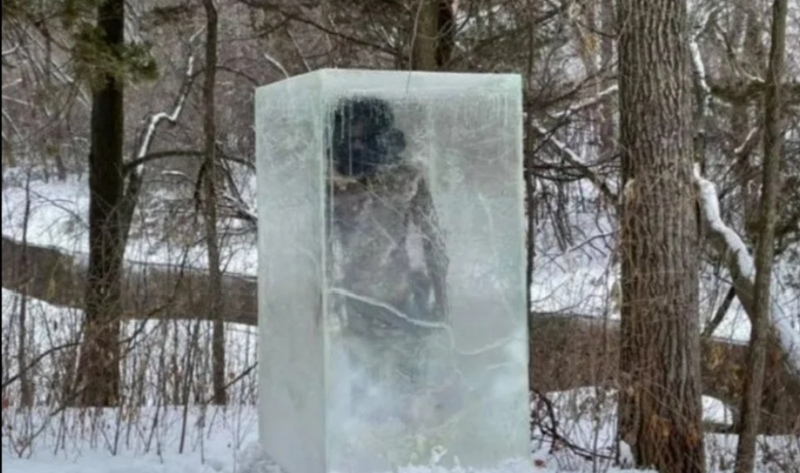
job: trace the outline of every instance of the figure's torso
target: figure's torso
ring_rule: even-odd
[[[331,235],[336,249],[333,256],[337,283],[349,291],[392,304],[400,304],[407,296],[409,271],[422,265],[421,237],[411,230],[410,225],[414,202],[423,174],[407,164],[388,168],[367,181],[334,181],[331,218]]]

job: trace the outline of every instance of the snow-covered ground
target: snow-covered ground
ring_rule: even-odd
[[[82,411],[70,410],[54,413],[44,410],[24,411],[8,408],[3,410],[2,460],[3,470],[18,473],[42,473],[56,471],[73,473],[281,473],[257,445],[257,412],[251,405],[222,408],[208,407],[152,407],[130,410]],[[586,458],[567,447],[565,442],[553,442],[536,429],[531,446],[531,458],[525,464],[518,462],[487,470],[447,469],[435,465],[402,467],[397,473],[488,473],[625,472],[634,470],[612,465],[615,454],[612,440],[614,417],[613,395],[601,401],[591,389],[549,394],[555,408],[555,417],[564,427],[558,430],[570,442],[579,448],[599,453],[597,458]],[[800,465],[800,440],[787,437],[771,437],[760,441],[759,473],[797,472]],[[735,436],[708,435],[706,439],[709,473],[732,471],[735,446]],[[629,454],[624,447],[619,458],[629,462]]]
[[[3,392],[2,462],[7,471],[23,473],[40,473],[58,470],[70,473],[139,473],[152,472],[175,473],[272,473],[277,471],[257,446],[257,413],[255,407],[255,375],[246,370],[254,362],[255,332],[252,327],[229,325],[228,330],[228,368],[232,377],[243,376],[231,390],[232,404],[223,409],[199,404],[187,408],[171,406],[161,392],[180,388],[183,377],[175,373],[191,359],[207,373],[208,354],[202,349],[192,357],[186,341],[199,326],[197,322],[179,320],[166,322],[148,321],[145,330],[132,321],[125,326],[126,332],[133,335],[129,343],[124,380],[125,392],[130,396],[137,386],[143,386],[144,396],[117,409],[105,410],[60,409],[46,398],[53,393],[48,387],[61,365],[66,349],[47,354],[31,374],[40,406],[31,411],[16,408],[18,390],[16,384]],[[579,472],[624,472],[615,461],[615,392],[584,388],[569,391],[548,393],[546,398],[553,404],[552,417],[544,402],[535,402],[533,412],[539,426],[532,435],[530,464],[511,464],[484,473]],[[28,357],[34,357],[78,339],[82,312],[56,307],[37,300],[29,300],[27,305]],[[3,289],[3,379],[19,371],[15,354],[18,346],[16,317],[20,306],[20,295]],[[798,471],[779,467],[800,465],[800,440],[786,437],[762,438],[762,458],[770,459],[759,471],[765,473]],[[729,471],[735,448],[735,436],[707,435],[708,460],[711,472]],[[731,414],[723,404],[707,396],[704,400],[705,421],[730,424]],[[402,473],[428,473],[465,472],[470,470],[447,470],[433,466],[401,469]],[[192,393],[208,396],[202,373],[194,372]],[[554,425],[564,440],[554,442],[550,430]],[[596,459],[583,458],[580,451],[597,453]],[[566,445],[570,443],[581,450],[574,451]],[[207,347],[208,343],[201,340],[200,347]],[[626,458],[623,445],[622,460]]]
[[[137,413],[136,420],[122,419],[118,412],[106,412],[96,418],[88,411],[82,419],[78,411],[68,411],[54,417],[32,442],[26,442],[26,426],[30,431],[41,427],[44,414],[37,412],[33,414],[4,412],[3,417],[4,426],[2,459],[4,471],[24,473],[44,473],[58,470],[67,473],[145,473],[153,472],[174,473],[266,473],[279,470],[260,451],[256,442],[256,411],[249,407],[228,408],[226,412],[211,407],[204,412],[195,408],[185,414],[180,408],[165,409],[158,413],[154,408],[145,409]],[[490,470],[505,473],[528,473],[532,469],[512,466],[499,470]],[[442,471],[435,468],[410,467],[403,470],[408,473]],[[541,453],[534,458],[539,464],[551,461],[548,455]],[[12,423],[19,426],[23,430],[14,434],[6,426]],[[536,471],[551,471],[539,467]]]

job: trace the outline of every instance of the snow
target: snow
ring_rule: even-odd
[[[155,360],[184,357],[195,321],[177,320],[165,325],[160,321],[146,321],[145,326],[152,328],[130,342],[136,347],[127,352],[126,367],[145,365],[143,384],[149,393],[143,405],[127,403],[121,408],[101,410],[57,409],[39,397],[41,407],[22,409],[15,406],[16,389],[5,389],[2,416],[2,461],[5,468],[18,473],[40,473],[58,470],[70,473],[146,473],[282,473],[263,453],[257,443],[258,424],[255,403],[255,377],[247,376],[232,388],[232,403],[224,408],[192,404],[185,410],[182,406],[167,405],[152,391],[164,378]],[[512,473],[599,472],[618,473],[632,471],[613,467],[614,448],[616,395],[614,391],[587,387],[567,391],[546,393],[553,412],[534,402],[533,409],[537,427],[531,436],[531,456],[529,465],[511,464],[488,470],[446,469],[437,466],[400,468],[397,473]],[[41,354],[78,338],[82,313],[30,299],[28,303],[29,357]],[[19,295],[3,289],[3,380],[17,372],[15,330]],[[253,363],[255,332],[253,327],[227,326],[230,373],[239,376]],[[788,464],[800,453],[798,438],[768,437],[759,442],[763,458],[769,453],[771,460],[759,473],[778,473],[775,465]],[[734,436],[707,435],[710,473],[729,471],[715,465],[731,465],[736,445]],[[731,413],[720,401],[704,396],[705,421],[730,424]],[[46,356],[32,375],[39,386],[52,378],[58,357]],[[576,447],[602,455],[589,460],[546,433],[552,428]],[[122,384],[129,394],[133,379],[128,376]],[[441,448],[432,447],[431,460],[441,456]],[[132,321],[125,330],[129,333],[136,327]]]
[[[184,417],[182,408],[142,408],[132,413],[109,410],[99,412],[71,410],[52,416],[44,410],[25,411],[8,409],[3,411],[3,441],[2,460],[4,468],[21,473],[37,473],[46,471],[135,473],[154,472],[230,473],[243,471],[240,456],[257,438],[256,412],[252,407],[230,408],[226,411],[213,408],[194,408],[186,414],[186,430],[182,429]],[[179,453],[183,439],[183,453]]]
[[[193,406],[187,411],[175,406],[150,407],[128,410],[68,410],[54,414],[43,409],[25,410],[7,408],[3,410],[2,462],[5,471],[20,473],[40,473],[54,471],[71,473],[284,473],[263,452],[257,442],[257,412],[251,404],[222,408]],[[613,457],[612,433],[615,418],[613,393],[599,402],[594,389],[586,389],[550,394],[556,418],[563,425],[562,434],[578,447],[591,448],[603,455]],[[583,458],[561,445],[543,439],[537,429],[532,442],[530,462],[512,462],[489,469],[444,468],[434,464],[442,449],[431,448],[431,466],[408,466],[399,468],[396,473],[525,473],[590,472],[625,473],[633,470],[611,466],[609,460],[594,460]],[[762,460],[767,453],[773,456],[771,463],[760,462],[759,473],[778,473],[781,464],[792,465],[792,455],[800,455],[800,443],[790,437],[769,437],[759,442]],[[707,435],[709,473],[728,471],[720,465],[731,465],[736,446],[735,435]],[[622,444],[620,454],[623,464],[631,459],[630,447]]]
[[[703,416],[704,421],[724,425],[732,425],[733,421],[733,414],[730,408],[721,401],[710,396],[702,396],[702,402],[704,415]]]
[[[241,409],[234,414],[213,410],[203,413],[196,411],[189,414],[184,454],[179,453],[182,413],[178,408],[162,413],[157,429],[145,428],[129,436],[129,422],[119,422],[116,413],[104,413],[102,418],[93,422],[99,427],[91,432],[92,418],[81,420],[78,412],[72,411],[62,417],[62,421],[40,433],[34,448],[18,452],[10,444],[12,439],[4,435],[2,457],[4,470],[20,473],[40,473],[54,471],[89,473],[280,473],[280,469],[262,453],[255,440],[257,428],[254,410],[250,407]],[[533,460],[540,466],[534,469],[531,464],[512,463],[492,469],[474,470],[470,469],[410,466],[398,469],[398,473],[544,473],[560,471],[555,465],[555,460],[540,452]],[[4,413],[4,422],[16,419],[21,423],[28,419],[39,420],[44,416]],[[136,427],[143,427],[153,420],[153,412],[142,412]],[[112,441],[116,435],[120,440],[114,455]],[[432,451],[432,458],[435,462],[438,451]],[[609,469],[609,473],[623,470]],[[76,432],[82,426],[84,433]],[[71,438],[64,438],[68,432]]]

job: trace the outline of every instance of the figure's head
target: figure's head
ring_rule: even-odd
[[[357,178],[375,174],[382,166],[397,163],[400,159],[400,153],[405,149],[405,138],[403,133],[394,127],[394,115],[387,101],[372,97],[356,97],[341,100],[333,113],[331,144],[331,150],[334,167],[339,174]]]

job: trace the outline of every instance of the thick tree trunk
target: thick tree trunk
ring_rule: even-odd
[[[753,473],[755,466],[756,439],[761,415],[761,398],[765,375],[765,367],[769,337],[769,318],[771,307],[771,281],[775,231],[777,219],[777,194],[780,187],[780,168],[782,135],[780,97],[780,82],[784,66],[787,7],[787,0],[775,0],[773,7],[772,40],[767,73],[764,106],[764,150],[762,190],[759,213],[759,235],[755,258],[755,279],[754,294],[756,313],[752,324],[750,346],[747,363],[748,372],[746,377],[741,410],[741,427],[737,452],[736,473]]]
[[[455,33],[451,0],[420,0],[416,13],[411,41],[411,66],[412,70],[433,71],[446,67],[450,61],[453,45],[453,37]]]
[[[433,71],[437,69],[436,58],[436,45],[438,33],[438,0],[420,0],[414,24],[414,29],[412,32],[412,49],[411,66],[413,70]]]
[[[223,319],[224,315],[224,305],[222,293],[222,278],[219,239],[217,228],[217,186],[219,182],[215,152],[216,146],[215,101],[215,84],[217,56],[218,16],[213,0],[203,0],[207,19],[205,53],[206,57],[205,80],[203,87],[203,97],[205,105],[204,125],[205,147],[205,223],[209,272],[209,308],[213,322],[212,351],[213,403],[219,405],[226,405],[225,376],[225,336]]]
[[[123,89],[122,79],[110,72],[105,74],[104,82],[93,94],[91,117],[91,143],[89,159],[89,186],[90,190],[89,229],[90,248],[85,307],[86,311],[84,338],[73,396],[82,406],[114,406],[119,400],[120,372],[119,362],[120,350],[119,344],[120,290],[121,271],[124,252],[120,231],[119,213],[123,192],[123,146],[124,134]],[[124,0],[105,0],[98,6],[98,26],[104,34],[105,48],[118,48],[124,43]]]
[[[621,147],[624,151],[624,168],[628,178],[621,215],[622,307],[620,437],[630,444],[639,467],[652,467],[663,473],[686,473],[703,472],[705,468],[702,423],[698,305],[698,255],[697,226],[692,178],[693,146],[691,129],[692,117],[692,91],[689,67],[687,16],[684,3],[670,0],[624,0],[619,3],[620,38],[619,42]]]

